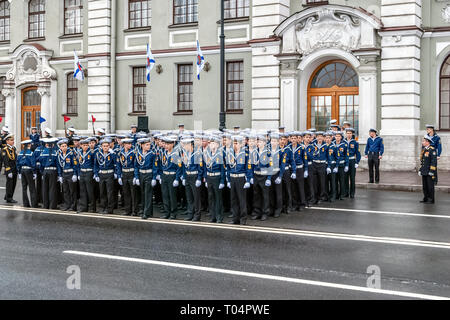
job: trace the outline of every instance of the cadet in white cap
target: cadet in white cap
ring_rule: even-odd
[[[33,152],[30,147],[33,141],[31,140],[27,140],[22,142],[23,148],[19,154],[17,158],[17,165],[18,177],[22,182],[22,192],[23,206],[37,208],[38,206],[37,201],[37,197],[35,181],[37,177],[36,172],[35,159],[33,155]],[[28,191],[29,189],[31,201],[31,206],[28,196]]]

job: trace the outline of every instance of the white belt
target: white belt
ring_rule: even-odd
[[[245,173],[241,173],[243,174],[230,174],[230,177],[235,178],[245,177]]]
[[[221,172],[217,172],[213,173],[207,172],[207,176],[212,176],[213,177],[222,175],[221,174]]]
[[[73,172],[73,169],[67,169],[62,171],[65,173]]]
[[[353,160],[357,158],[354,156],[351,157],[349,157],[349,160]]]
[[[269,175],[269,172],[267,171],[255,171],[254,173],[258,175]]]
[[[24,166],[20,169],[25,170],[23,169],[27,170],[27,169],[31,170],[33,168],[26,166]]]
[[[92,169],[80,169],[81,172],[91,172],[94,170]]]
[[[53,167],[48,167],[44,168],[44,170],[57,170],[57,168]]]
[[[304,165],[302,164],[303,165],[298,165],[297,164],[296,169],[300,169],[303,168]]]
[[[345,160],[341,160],[343,161],[339,161],[339,164],[344,164],[345,162]]]
[[[131,168],[127,169],[122,169],[122,172],[125,173],[134,172],[134,168]]]
[[[186,174],[189,175],[193,175],[198,174],[198,171],[186,171]]]
[[[115,171],[113,170],[100,170],[99,173],[102,174],[107,174],[112,173]]]
[[[326,163],[326,161],[324,160],[313,160],[314,163]]]
[[[175,175],[176,173],[177,172],[173,172],[163,171],[163,174],[168,175]]]
[[[139,170],[140,173],[145,174],[152,173],[152,169],[148,169],[150,170]]]

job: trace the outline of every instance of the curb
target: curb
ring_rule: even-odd
[[[356,183],[356,187],[363,189],[380,190],[398,191],[417,192],[422,192],[422,185],[415,185],[393,184],[385,184],[381,183],[377,184],[361,183]],[[435,191],[437,192],[441,192],[450,193],[450,186],[441,186],[437,185],[439,186],[435,186]]]

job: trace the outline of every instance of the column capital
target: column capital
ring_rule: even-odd
[[[295,77],[297,74],[298,67],[301,60],[302,55],[297,53],[282,53],[284,54],[279,54],[274,56],[280,61],[280,73],[282,78],[285,77]]]
[[[4,88],[3,90],[2,88],[1,94],[6,97],[13,97],[14,99],[15,95],[15,88]]]
[[[45,84],[41,84],[38,88],[37,90],[38,94],[42,97],[45,95],[49,96],[51,95],[50,90],[50,85]]]

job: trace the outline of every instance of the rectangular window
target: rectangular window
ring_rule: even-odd
[[[29,33],[28,37],[31,39],[36,38],[41,38],[45,36],[45,0],[31,0],[28,5],[29,13]]]
[[[177,111],[182,112],[193,111],[193,64],[179,64],[178,67],[177,89],[178,88],[177,92],[178,98]]]
[[[249,15],[249,0],[225,0],[224,3],[224,15],[225,19],[232,19],[237,18],[248,17]]]
[[[173,8],[174,24],[180,24],[198,22],[198,0],[173,0],[174,2]]]
[[[0,41],[9,41],[10,39],[10,5],[9,1],[5,0],[1,1],[0,2]]]
[[[134,67],[133,70],[133,108],[132,113],[146,113],[146,67]]]
[[[71,115],[77,115],[78,113],[78,80],[74,78],[74,73],[69,73],[67,76],[67,110],[66,114]]]
[[[2,93],[2,91],[4,87],[4,83],[6,79],[5,77],[0,77],[0,116],[4,117],[5,115],[5,98]]]
[[[81,34],[83,27],[83,9],[82,0],[65,0],[64,15],[64,34],[68,35],[73,34]]]
[[[128,5],[129,3],[129,28],[132,29],[134,28],[149,27],[151,26],[151,0],[129,0]]]
[[[231,62],[227,62],[227,111],[243,111],[244,93],[244,66],[243,61],[235,61]]]

